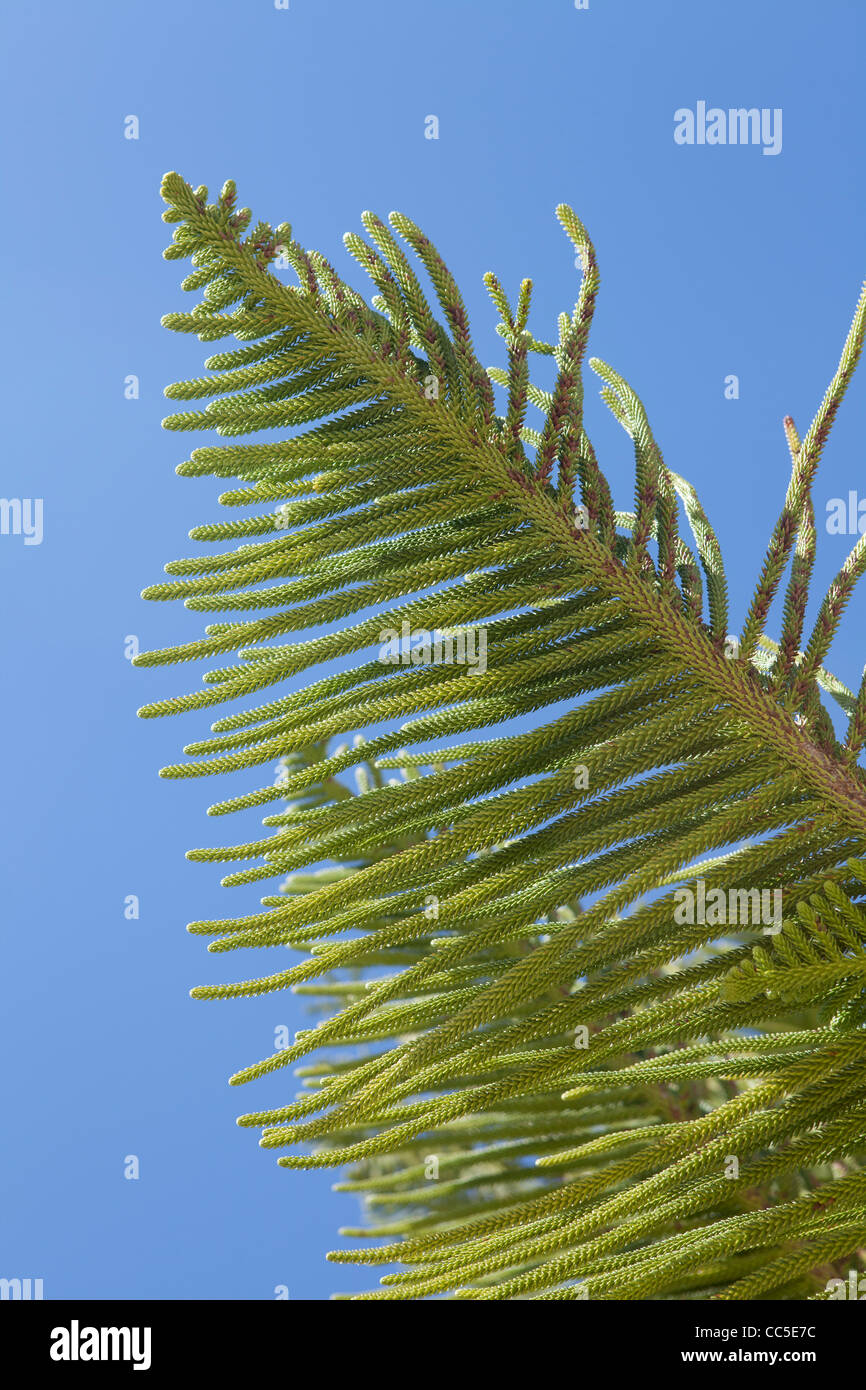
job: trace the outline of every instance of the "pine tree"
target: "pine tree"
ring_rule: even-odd
[[[569,206],[556,212],[583,265],[578,302],[549,343],[529,330],[532,282],[524,279],[513,303],[494,273],[486,276],[508,365],[482,369],[458,286],[431,242],[407,216],[363,214],[365,234],[344,239],[377,291],[370,304],[284,224],[252,223],[229,181],[215,202],[171,173],[162,188],[175,237],[165,256],[193,262],[183,288],[203,294],[193,310],[165,316],[170,329],[240,344],[206,360],[207,376],[170,386],[167,396],[190,405],[164,422],[176,431],[214,430],[226,443],[196,447],[177,472],[231,481],[220,502],[250,514],[190,532],[217,550],[172,563],[144,596],[219,615],[200,640],[138,656],[139,666],[217,657],[200,690],[145,706],[144,717],[215,709],[215,723],[163,776],[176,779],[267,768],[265,784],[216,802],[212,816],[263,807],[265,836],[232,848],[193,849],[191,860],[231,863],[226,885],[272,882],[258,913],[190,924],[215,953],[289,946],[298,958],[258,977],[192,990],[197,999],[245,998],[287,988],[316,997],[324,1016],[286,1048],[236,1073],[237,1085],[298,1063],[302,1091],[281,1108],[241,1116],[286,1168],[344,1168],[340,1187],[365,1197],[364,1244],[330,1257],[392,1268],[368,1298],[730,1299],[827,1297],[828,1274],[861,1266],[866,1227],[866,778],[858,759],[866,736],[866,676],[856,696],[823,667],[847,601],[866,564],[866,537],[858,541],[805,629],[817,540],[811,488],[827,437],[861,352],[866,316],[864,288],[831,383],[804,437],[785,419],[792,476],[737,637],[732,634],[719,541],[691,484],[667,468],[638,395],[611,366],[590,358],[603,398],[635,447],[633,509],[618,511],[584,425],[584,367],[600,279],[592,242]],[[783,601],[778,642],[765,629],[776,596]],[[532,363],[556,373],[551,391],[533,384]],[[823,695],[848,716],[841,741]],[[279,254],[298,279],[289,287],[272,270]],[[319,664],[329,669],[299,688],[292,680]],[[238,442],[256,431],[278,432],[271,442]]]

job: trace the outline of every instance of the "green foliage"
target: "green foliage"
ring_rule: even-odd
[[[144,717],[216,708],[213,726],[164,777],[197,777],[281,763],[277,780],[217,802],[212,816],[264,806],[266,836],[231,848],[194,849],[190,859],[231,863],[226,885],[277,880],[255,914],[190,924],[215,953],[289,946],[299,959],[258,977],[194,989],[197,999],[248,997],[288,988],[318,999],[324,1016],[286,1048],[237,1072],[235,1085],[298,1063],[302,1091],[280,1108],[242,1116],[286,1167],[348,1167],[340,1187],[364,1196],[367,1222],[343,1234],[380,1240],[330,1257],[397,1267],[368,1298],[809,1298],[857,1256],[866,1231],[866,779],[857,759],[866,733],[866,681],[856,697],[823,668],[844,607],[866,563],[866,537],[858,542],[803,634],[816,539],[811,491],[822,448],[862,349],[866,294],[861,296],[836,374],[803,440],[786,419],[792,476],[737,643],[730,634],[721,546],[691,484],[667,469],[639,397],[613,368],[591,359],[604,399],[634,443],[635,493],[632,510],[618,511],[584,425],[584,358],[600,280],[592,243],[569,207],[556,210],[584,265],[578,302],[550,344],[530,332],[531,281],[512,304],[494,274],[485,277],[507,351],[506,367],[481,368],[459,290],[438,252],[408,217],[367,215],[345,244],[375,285],[372,307],[284,225],[255,227],[228,182],[215,204],[171,173],[162,186],[175,239],[165,255],[193,261],[184,288],[203,294],[193,311],[167,315],[167,327],[241,344],[207,359],[208,376],[168,388],[185,408],[165,421],[171,430],[211,430],[230,442],[195,448],[178,473],[235,480],[219,501],[249,514],[192,531],[218,550],[172,563],[144,596],[223,616],[196,642],[139,656],[139,666],[232,655],[205,674],[202,689],[144,707]],[[487,654],[486,670],[421,648],[406,663],[381,660],[385,632],[404,625]],[[778,918],[683,911],[686,890],[714,902],[780,901]],[[529,364],[540,356],[556,369],[552,391],[533,385]],[[837,740],[822,689],[850,716],[845,741]],[[778,643],[764,628],[787,574]],[[269,268],[280,251],[298,278],[287,286]],[[291,681],[316,665],[328,668],[299,689]],[[271,442],[235,442],[261,430],[280,432]]]

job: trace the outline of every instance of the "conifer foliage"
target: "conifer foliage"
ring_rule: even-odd
[[[866,734],[866,679],[855,696],[823,666],[866,554],[861,537],[807,624],[816,535],[811,484],[862,347],[866,315],[864,290],[831,383],[804,437],[785,420],[792,475],[737,636],[731,635],[721,546],[691,484],[667,468],[638,395],[615,369],[586,355],[600,279],[592,242],[569,206],[556,212],[583,265],[578,300],[549,342],[530,330],[531,280],[511,300],[494,273],[484,277],[504,344],[503,365],[485,370],[476,356],[461,292],[435,247],[407,216],[366,214],[344,243],[374,284],[368,301],[283,225],[255,224],[229,181],[215,202],[171,173],[161,188],[175,236],[165,256],[193,263],[183,286],[201,301],[163,322],[206,343],[235,339],[206,360],[207,376],[173,385],[167,428],[221,439],[193,448],[179,475],[230,480],[219,501],[241,515],[190,532],[215,548],[173,563],[144,596],[215,616],[200,639],[137,657],[143,667],[214,658],[199,689],[145,706],[143,717],[213,710],[214,722],[162,776],[176,779],[242,772],[210,815],[264,808],[264,832],[245,844],[191,850],[190,859],[229,864],[226,885],[267,884],[259,912],[189,926],[225,955],[231,982],[193,989],[196,999],[244,998],[289,988],[316,997],[322,1018],[286,1048],[239,1070],[236,1085],[297,1064],[302,1090],[279,1108],[241,1116],[286,1168],[343,1168],[341,1187],[363,1197],[367,1215],[331,1259],[386,1268],[370,1299],[825,1298],[829,1276],[859,1265],[866,1221],[866,780],[858,759]],[[631,510],[618,510],[583,423],[585,365],[634,445],[635,485]],[[408,661],[381,660],[382,629],[446,633],[450,651],[486,639],[486,670],[417,649]],[[281,947],[252,975],[228,953]],[[848,730],[838,737],[825,696],[845,712]],[[533,363],[554,377],[550,391],[533,383]],[[778,595],[778,640],[764,629]],[[273,273],[280,254],[298,283]]]

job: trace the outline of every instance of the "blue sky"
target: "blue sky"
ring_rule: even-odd
[[[184,928],[187,921],[255,909],[257,891],[220,889],[218,868],[186,862],[186,848],[212,841],[212,784],[160,781],[156,771],[207,730],[206,721],[138,721],[135,710],[148,700],[194,688],[199,670],[133,670],[123,653],[130,634],[146,649],[198,636],[198,615],[139,599],[167,561],[192,552],[188,529],[216,517],[216,483],[175,477],[187,440],[162,430],[165,384],[200,373],[208,348],[161,328],[160,315],[184,307],[180,265],[164,261],[159,178],[170,168],[215,193],[229,176],[257,219],[292,222],[295,235],[362,284],[340,241],[365,209],[405,211],[434,239],[462,287],[483,361],[502,361],[482,274],[492,268],[511,292],[525,274],[535,279],[534,331],[547,338],[579,288],[571,249],[553,215],[559,201],[573,204],[599,250],[602,286],[591,351],[622,371],[642,397],[668,464],[695,483],[725,551],[735,629],[747,603],[789,476],[781,419],[789,411],[804,431],[834,370],[866,267],[862,61],[866,15],[862,0],[730,0],[723,5],[683,0],[537,0],[405,1],[235,0],[65,4],[34,1],[4,11],[5,202],[17,225],[4,224],[8,316],[3,497],[43,500],[42,543],[0,534],[3,603],[4,1111],[0,1276],[43,1278],[45,1297],[271,1298],[282,1284],[296,1300],[371,1284],[370,1275],[325,1264],[339,1225],[357,1221],[355,1199],[331,1193],[331,1174],[283,1172],[234,1121],[238,1111],[278,1104],[288,1089],[285,1074],[239,1092],[225,1085],[228,1075],[271,1050],[276,1025],[303,1026],[302,1001],[279,995],[242,1003],[192,1003],[187,990],[225,971]],[[866,373],[854,382],[817,480],[819,596],[857,537],[825,534],[826,501],[865,491]],[[782,149],[768,156],[759,145],[677,145],[674,112],[706,107],[782,110]],[[632,501],[630,446],[598,400],[589,401],[588,426],[621,508]],[[856,596],[828,665],[851,686],[861,679],[864,599]],[[139,1157],[139,1180],[123,1178],[127,1154]],[[128,894],[140,899],[138,920],[123,916]],[[127,116],[138,116],[139,139],[123,137]],[[129,374],[139,377],[139,399],[123,396]],[[439,139],[424,138],[429,115],[439,117]],[[728,376],[738,377],[739,397],[725,398]]]

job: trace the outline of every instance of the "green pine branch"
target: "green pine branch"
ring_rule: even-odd
[[[238,1071],[235,1085],[296,1064],[302,1091],[279,1108],[241,1116],[285,1167],[343,1167],[342,1189],[362,1195],[368,1218],[344,1233],[366,1243],[331,1258],[392,1267],[370,1298],[799,1298],[822,1295],[828,1272],[858,1265],[865,1227],[866,778],[857,760],[866,730],[866,693],[851,694],[823,665],[866,556],[860,541],[822,599],[811,634],[805,624],[816,546],[811,484],[863,345],[866,291],[861,295],[836,373],[804,437],[785,419],[792,477],[738,639],[731,636],[722,549],[692,484],[668,469],[637,393],[612,366],[588,359],[635,450],[634,505],[618,511],[584,425],[584,373],[600,281],[595,248],[570,207],[556,212],[584,267],[577,304],[551,344],[530,331],[531,280],[511,300],[493,272],[485,277],[508,355],[505,366],[481,367],[458,286],[432,243],[408,217],[367,215],[345,246],[374,283],[369,304],[319,253],[299,246],[288,225],[255,225],[228,182],[215,203],[171,173],[162,185],[174,238],[166,257],[193,261],[183,288],[202,295],[193,311],[166,315],[167,327],[240,344],[206,359],[207,376],[168,388],[186,407],[165,422],[172,430],[211,430],[228,443],[195,447],[179,474],[233,480],[220,502],[251,514],[198,527],[190,535],[217,550],[173,563],[144,596],[219,615],[196,641],[137,657],[139,666],[230,657],[205,673],[202,688],[145,706],[144,717],[214,708],[214,723],[163,776],[204,777],[280,764],[278,778],[215,803],[213,816],[264,806],[264,836],[188,856],[231,865],[226,886],[276,880],[253,914],[190,924],[215,953],[288,946],[297,958],[262,975],[194,989],[195,998],[248,997],[287,988],[316,1000],[321,1019],[286,1048]],[[844,743],[837,740],[822,689],[850,716]],[[551,391],[530,380],[535,356],[554,359]],[[779,640],[764,629],[787,574]],[[287,286],[272,270],[280,253],[298,281]],[[265,443],[233,442],[261,430],[276,436]]]

